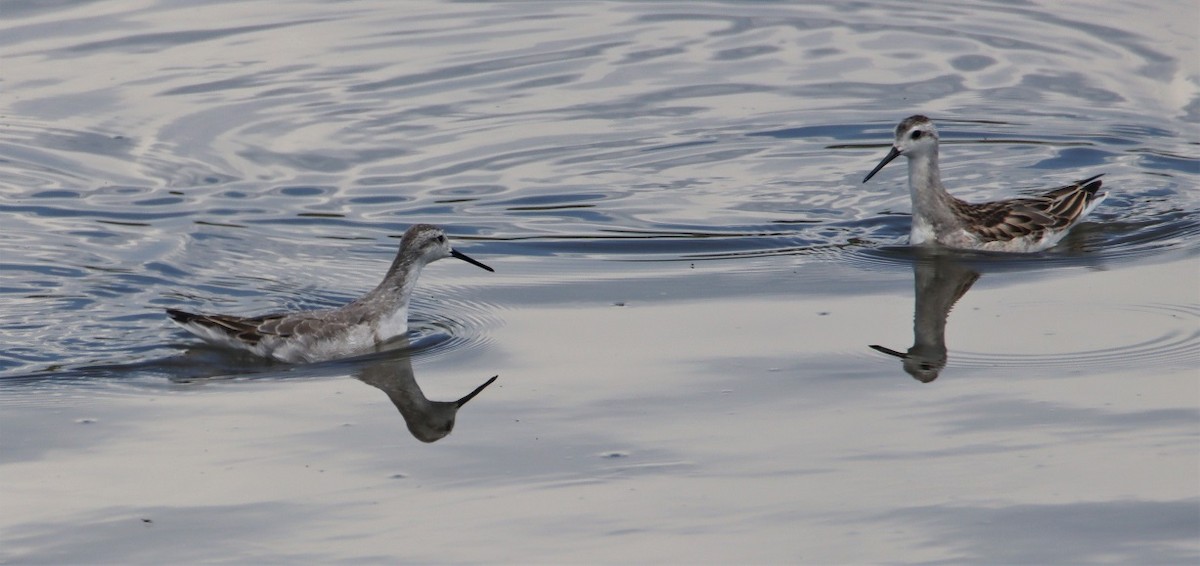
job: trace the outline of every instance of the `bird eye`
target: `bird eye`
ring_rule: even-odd
[[[446,239],[444,235],[439,235],[436,239],[438,243],[445,243]]]
[[[923,132],[919,130],[916,130],[911,133],[910,138],[914,140],[919,140],[922,136]]]

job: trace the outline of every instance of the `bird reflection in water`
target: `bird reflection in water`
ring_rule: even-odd
[[[913,264],[915,296],[914,331],[914,344],[905,353],[878,345],[869,345],[872,349],[902,359],[903,370],[922,383],[928,383],[936,379],[947,363],[948,357],[945,336],[946,323],[950,311],[956,303],[980,277],[979,273],[938,251],[920,252]]]
[[[453,430],[458,410],[496,380],[498,376],[492,377],[466,395],[454,401],[432,401],[426,398],[415,378],[410,353],[395,350],[409,350],[409,343],[403,339],[389,343],[387,358],[357,362],[367,364],[353,374],[355,378],[385,392],[400,412],[413,436],[423,442],[432,443],[446,436]],[[248,378],[264,374],[280,365],[252,356],[206,345],[199,345],[188,349],[184,355],[145,364],[114,366],[95,366],[87,369],[85,375],[117,369],[123,372],[137,371],[169,374],[170,381],[179,384]],[[303,368],[293,375],[329,375],[330,367],[335,368],[353,363],[342,361],[321,370],[320,364]],[[338,370],[337,375],[346,375]]]
[[[406,356],[375,362],[362,369],[355,377],[361,381],[385,392],[400,412],[413,436],[423,442],[432,443],[446,436],[453,430],[458,410],[496,380],[498,376],[494,376],[457,401],[432,401],[426,398],[415,378],[410,356]]]

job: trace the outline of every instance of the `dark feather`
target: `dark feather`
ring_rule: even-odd
[[[963,217],[969,219],[968,228],[984,239],[1006,241],[1038,234],[1050,230],[1064,229],[1074,223],[1094,199],[1102,183],[1099,179],[1102,174],[1075,183],[1054,189],[1038,196],[976,204],[956,200],[953,205]]]
[[[287,337],[291,334],[271,331],[277,322],[287,316],[282,314],[268,315],[257,317],[241,317],[226,315],[205,315],[185,312],[173,309],[167,309],[167,313],[173,320],[185,324],[196,324],[215,329],[253,345],[261,341],[264,337],[269,336]]]

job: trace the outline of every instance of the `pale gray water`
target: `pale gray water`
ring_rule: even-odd
[[[1195,3],[860,3],[416,2],[288,3],[0,2],[0,536],[0,560],[16,563],[309,562],[1193,562],[1200,559],[1200,191],[1200,53]],[[449,260],[429,267],[417,292],[412,349],[302,368],[267,364],[205,348],[166,322],[163,307],[237,313],[338,305],[372,287],[387,268],[402,230],[415,221],[444,224],[463,251],[498,269],[495,275]],[[1000,198],[1101,173],[1112,196],[1058,249],[1028,258],[964,257],[951,264],[926,263],[905,246],[909,207],[902,163],[858,183],[885,152],[895,122],[920,111],[939,122],[945,183],[966,200]],[[937,327],[957,286],[970,285],[944,321],[943,368],[916,382],[899,360],[867,347],[909,350],[915,329]],[[409,433],[447,417],[421,400],[456,400],[496,373],[500,378],[458,413],[454,433],[427,445]]]

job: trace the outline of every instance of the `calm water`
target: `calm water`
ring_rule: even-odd
[[[1200,559],[1200,58],[1196,37],[1200,8],[1190,2],[1055,3],[1052,7],[983,2],[911,3],[391,2],[290,3],[0,2],[0,499],[0,561],[14,562],[655,562],[1193,562]],[[245,314],[342,304],[374,286],[392,259],[401,231],[416,221],[445,225],[460,249],[498,269],[494,275],[454,261],[431,265],[418,287],[410,344],[359,359],[293,368],[208,349],[166,322],[163,307]],[[1030,257],[924,257],[906,247],[909,205],[902,162],[860,183],[888,147],[895,122],[918,111],[938,120],[946,185],[966,200],[986,200],[1059,185],[1102,172],[1111,197],[1057,249]],[[451,403],[498,373],[499,379],[458,412]]]

